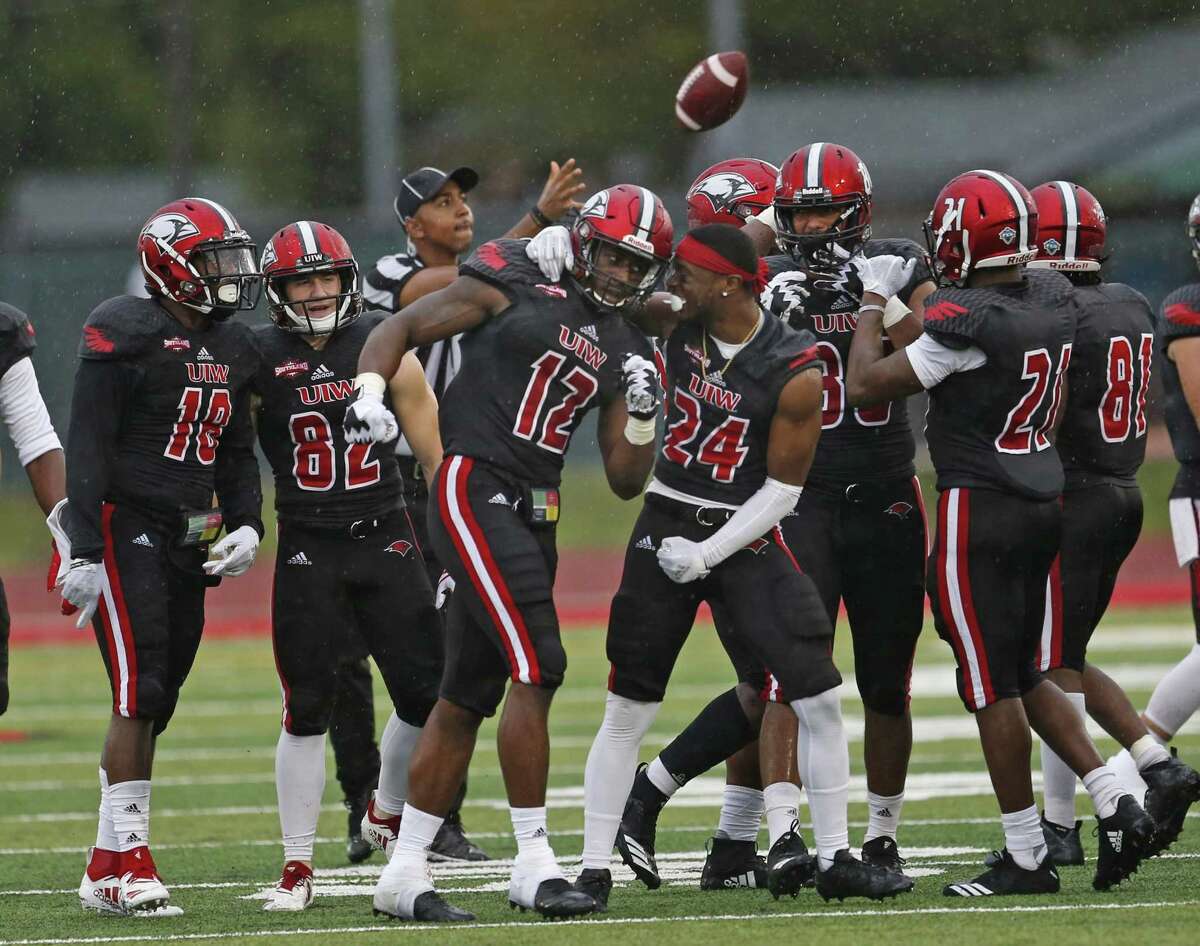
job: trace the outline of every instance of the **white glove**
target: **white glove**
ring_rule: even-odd
[[[528,241],[525,250],[527,257],[537,264],[544,277],[553,282],[557,282],[565,271],[569,271],[573,267],[574,261],[570,232],[566,227],[557,225],[545,228]]]
[[[435,605],[436,609],[441,610],[446,603],[448,598],[455,588],[455,582],[448,572],[443,571],[438,581],[435,596]]]
[[[640,355],[629,354],[621,364],[621,370],[625,388],[625,399],[628,413],[633,417],[640,419],[653,419],[657,414],[660,403],[658,370],[652,361]]]
[[[52,536],[55,549],[55,558],[52,562],[51,567],[53,574],[48,577],[49,589],[62,587],[70,568],[71,562],[71,550],[70,541],[62,521],[63,512],[67,506],[68,500],[64,498],[54,506],[46,519],[47,526]]]
[[[72,561],[63,583],[62,596],[65,601],[79,609],[79,615],[76,622],[76,627],[81,629],[87,626],[96,610],[102,590],[102,564],[81,559]]]
[[[664,572],[672,581],[682,584],[706,577],[710,571],[705,567],[702,544],[688,540],[682,537],[676,536],[663,539],[657,552],[657,558],[660,566]]]
[[[869,292],[877,294],[887,299],[896,295],[909,281],[916,263],[916,258],[905,261],[902,257],[894,255],[885,255],[868,258],[861,255],[854,257],[851,261],[862,283],[864,295]]]
[[[208,575],[237,577],[247,572],[255,560],[260,540],[255,529],[250,526],[242,526],[211,547],[210,551],[213,558],[203,563],[202,568]]]
[[[399,434],[399,426],[393,413],[384,406],[381,395],[360,389],[359,397],[347,407],[344,417],[343,426],[346,438],[350,443],[383,443],[396,439]]]

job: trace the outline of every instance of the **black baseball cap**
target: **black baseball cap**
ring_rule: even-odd
[[[435,197],[449,180],[454,180],[465,194],[478,184],[479,174],[471,168],[463,166],[448,173],[433,167],[423,167],[410,173],[401,180],[398,194],[394,201],[394,210],[402,225],[415,214],[421,205]]]

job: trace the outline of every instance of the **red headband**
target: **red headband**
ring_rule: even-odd
[[[718,274],[739,276],[754,289],[756,297],[766,287],[768,280],[768,272],[765,259],[759,258],[756,272],[751,272],[742,268],[726,258],[720,252],[689,235],[685,236],[675,251],[675,256],[684,261]]]

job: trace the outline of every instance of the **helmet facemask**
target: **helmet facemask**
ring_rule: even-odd
[[[208,241],[194,248],[181,263],[194,278],[180,283],[180,302],[217,320],[228,318],[238,311],[252,310],[256,307],[262,287],[262,276],[256,264],[255,245],[244,235],[217,241]],[[172,247],[159,243],[164,252],[178,259],[178,255]]]
[[[362,310],[362,295],[358,285],[358,265],[352,261],[267,277],[266,284],[270,316],[277,326],[288,331],[316,336],[330,335],[357,319]],[[289,301],[287,294],[287,281],[324,272],[336,272],[340,280],[339,290],[335,295],[313,296],[303,300]],[[320,316],[311,314],[311,308],[327,302],[333,302],[332,311]]]
[[[620,309],[632,301],[640,302],[645,300],[655,288],[664,269],[664,262],[655,255],[650,244],[646,243],[644,248],[633,245],[634,237],[625,237],[621,243],[593,233],[585,236],[581,234],[580,249],[575,255],[576,262],[573,277],[584,294],[603,307],[609,309]],[[615,252],[634,262],[634,271],[642,274],[635,284],[602,270],[598,261],[603,252]]]
[[[819,266],[836,265],[850,259],[870,236],[870,227],[866,210],[866,201],[859,193],[836,199],[830,199],[828,191],[822,188],[820,193],[809,197],[799,195],[792,201],[775,203],[775,214],[778,231],[778,240],[797,263]],[[829,229],[817,232],[797,232],[795,225],[795,212],[811,209],[838,210],[839,214]]]

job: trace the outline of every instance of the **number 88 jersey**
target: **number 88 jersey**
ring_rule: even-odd
[[[345,439],[342,425],[346,407],[355,397],[353,386],[358,356],[371,330],[386,317],[386,313],[366,313],[331,335],[322,350],[313,349],[303,336],[272,325],[256,326],[253,333],[261,360],[254,387],[261,400],[256,412],[259,439],[273,472],[276,486],[275,505],[280,521],[329,528],[378,517],[403,505],[398,464],[390,444],[350,444]]]

